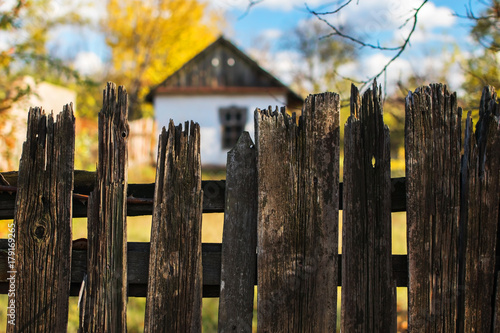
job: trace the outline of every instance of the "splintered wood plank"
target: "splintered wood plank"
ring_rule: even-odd
[[[15,237],[9,237],[9,255],[7,276],[9,284],[9,301],[7,311],[7,332],[65,332],[67,328],[69,295],[71,272],[71,223],[75,130],[75,120],[73,114],[72,105],[66,105],[55,121],[51,112],[47,117],[40,108],[31,108],[28,115],[27,138],[23,145],[23,150],[20,164],[14,223],[9,225],[9,230]]]
[[[285,112],[257,111],[255,115],[258,165],[258,332],[334,332],[336,328],[337,294],[337,279],[339,175],[339,116],[340,102],[338,94],[326,93],[307,97],[298,126],[294,117],[290,118]]]
[[[496,94],[492,86],[484,88],[479,111],[480,115],[475,134],[473,130],[473,123],[469,112],[466,123],[464,155],[462,162],[462,226],[464,233],[463,238],[465,242],[465,277],[464,332],[491,332],[495,314],[494,307],[496,277],[495,270],[495,260],[497,245],[497,230],[499,221],[500,189],[499,171],[500,167],[500,132],[499,128],[500,106],[497,100]]]
[[[126,90],[121,86],[117,89],[115,83],[108,83],[103,93],[103,106],[98,117],[99,152],[98,156],[97,177],[95,187],[89,196],[88,213],[88,262],[87,266],[88,274],[84,297],[80,309],[80,329],[84,332],[126,332],[127,276],[127,240],[126,233],[128,132],[128,103]]]
[[[226,203],[224,219],[221,266],[220,295],[218,325],[218,332],[252,332],[252,322],[254,298],[254,285],[256,278],[256,268],[257,218],[257,185],[256,162],[256,150],[248,132],[244,132],[233,149],[228,152],[226,178]]]
[[[380,91],[375,80],[373,88],[364,93],[361,102],[358,89],[352,84],[351,91],[351,115],[345,124],[343,194],[344,198],[342,254],[342,332],[396,332],[396,292],[392,269],[391,218],[390,140],[389,128],[383,123],[383,112]]]
[[[168,130],[163,129],[159,139],[157,171],[151,233],[151,244],[145,320],[145,332],[201,332],[202,276],[201,227],[203,194],[201,186],[200,137],[200,126],[196,123],[186,123],[184,132],[181,126],[175,127],[171,120]]]
[[[457,107],[456,93],[448,93],[447,88],[440,83],[426,87],[421,87],[406,97],[406,115],[405,134],[407,214],[409,276],[409,331],[414,332],[454,332],[457,326],[458,296],[458,224],[460,212],[460,194],[461,109]]]

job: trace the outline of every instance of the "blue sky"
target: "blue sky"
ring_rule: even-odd
[[[315,19],[306,9],[306,3],[311,9],[325,11],[334,9],[347,1],[307,0],[263,0],[254,6],[245,14],[249,0],[205,0],[214,9],[221,13],[225,20],[224,35],[246,52],[285,83],[290,84],[292,67],[297,65],[297,56],[292,50],[282,48],[283,41],[298,24],[305,24]],[[480,13],[484,6],[480,1],[447,1],[429,1],[421,10],[417,27],[410,45],[401,58],[394,62],[389,69],[386,80],[389,91],[394,88],[395,82],[419,71],[426,73],[441,73],[446,65],[449,73],[447,79],[452,89],[458,90],[463,80],[463,74],[458,61],[445,64],[444,59],[451,59],[453,51],[458,48],[462,57],[467,57],[479,51],[469,37],[470,21],[453,16],[454,13],[465,15],[467,6],[472,5],[474,13]],[[345,24],[366,42],[388,46],[396,46],[402,43],[411,26],[411,21],[403,29],[398,28],[408,19],[412,17],[414,8],[422,4],[422,0],[353,0],[349,5],[341,10],[340,14],[327,16],[328,21],[334,24]],[[366,79],[379,71],[395,52],[382,52],[361,48],[359,62],[345,65],[337,70],[343,75],[360,79]],[[87,74],[102,67],[101,59],[105,58],[108,54],[101,38],[86,31],[79,47],[80,52],[75,59],[75,65]],[[73,35],[69,31],[62,33]]]
[[[313,10],[326,11],[337,8],[346,1],[302,0],[264,0],[254,6],[245,14],[249,0],[210,0],[213,6],[224,12],[230,28],[229,34],[244,48],[252,47],[254,40],[267,31],[279,31],[286,32],[292,30],[298,22],[312,18],[311,14],[307,11],[306,4]],[[342,10],[340,14],[327,16],[328,20],[335,23],[341,20],[349,24],[357,30],[374,30],[378,32],[372,37],[381,42],[388,42],[401,24],[408,18],[412,16],[412,10],[421,4],[422,0],[408,0],[404,1],[394,0],[381,1],[377,0],[360,0],[354,1]],[[463,36],[468,33],[469,21],[452,16],[456,13],[465,15],[466,9],[470,4],[475,12],[479,13],[484,6],[478,1],[448,1],[429,1],[422,10],[421,21],[418,26],[422,30],[425,26],[430,26],[434,33],[443,33],[448,34],[461,44],[464,40]]]
[[[285,38],[298,23],[316,19],[306,10],[306,3],[312,10],[325,11],[335,9],[346,1],[302,0],[264,0],[254,6],[245,14],[249,0],[210,0],[211,5],[224,12],[228,25],[228,30],[224,33],[239,46],[250,54],[285,82],[289,83],[290,77],[287,73],[295,58],[290,50],[283,50],[280,39]],[[479,1],[448,1],[428,1],[420,12],[418,24],[410,45],[401,58],[392,65],[388,72],[388,87],[401,78],[424,69],[431,73],[441,73],[445,64],[442,59],[451,59],[454,48],[459,48],[462,56],[466,57],[475,52],[475,46],[469,37],[470,21],[453,16],[454,12],[464,16],[469,5],[477,15],[485,6]],[[368,43],[390,46],[400,45],[411,27],[411,21],[402,29],[398,28],[413,15],[413,9],[421,4],[423,0],[388,0],[384,1],[370,0],[354,0],[338,14],[327,16],[328,21],[334,24],[345,24],[349,26]],[[362,48],[360,52],[360,63],[345,66],[340,71],[347,76],[363,79],[375,74],[393,56],[395,52],[383,52]],[[450,65],[449,81],[452,88],[457,89],[463,80],[462,72],[457,63]],[[262,45],[267,45],[264,56]]]

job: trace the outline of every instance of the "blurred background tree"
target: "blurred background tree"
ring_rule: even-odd
[[[38,82],[44,80],[50,81],[79,80],[79,74],[68,66],[64,61],[53,56],[47,49],[47,44],[51,31],[66,25],[83,25],[88,22],[78,14],[77,8],[81,5],[79,1],[68,1],[68,5],[64,11],[56,11],[54,2],[47,0],[18,0],[9,5],[4,6],[0,14],[0,30],[5,37],[6,44],[4,50],[0,52],[0,112],[7,110],[17,101],[24,96],[32,92],[31,87],[26,85],[16,84],[22,76],[31,75]]]
[[[212,42],[218,33],[216,12],[211,12],[206,3],[196,0],[110,0],[107,4],[108,15],[102,22],[101,27],[106,36],[106,42],[111,50],[111,60],[112,70],[109,78],[126,86],[129,98],[129,118],[133,120],[145,116],[152,116],[153,112],[152,107],[144,103],[144,99],[151,87],[159,83]]]
[[[474,118],[478,117],[478,110],[482,89],[486,85],[491,85],[500,90],[500,1],[496,0],[491,0],[487,3],[487,8],[482,12],[478,16],[469,9],[465,16],[459,16],[473,22],[473,26],[471,30],[471,36],[478,47],[474,53],[469,57],[465,58],[463,62],[463,67],[465,74],[465,81],[462,88],[466,91],[464,98],[467,105],[475,108],[473,114]]]

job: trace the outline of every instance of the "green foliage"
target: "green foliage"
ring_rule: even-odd
[[[500,1],[496,0],[491,0],[484,12],[477,16],[472,13],[468,13],[468,18],[474,22],[474,26],[471,30],[471,36],[481,48],[471,57],[464,60],[463,66],[465,70],[465,82],[462,87],[466,92],[465,101],[467,105],[473,109],[473,117],[478,118],[478,109],[482,91],[485,85],[490,85],[500,90],[500,71],[499,67],[500,55]]]
[[[493,51],[500,51],[500,26],[499,22],[500,16],[500,1],[496,0],[491,0],[486,9],[479,17],[475,16],[471,13],[469,13],[469,18],[475,21],[475,24],[471,31],[471,35],[475,41],[481,45],[486,49]]]

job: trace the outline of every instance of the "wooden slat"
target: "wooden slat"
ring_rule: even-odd
[[[129,184],[127,197],[136,199],[140,198],[149,199],[142,202],[133,199],[127,206],[127,215],[131,216],[152,215],[152,199],[154,195],[154,184]],[[219,180],[217,181],[202,181],[203,197],[203,213],[224,212],[224,206],[225,180]],[[406,210],[406,202],[405,177],[391,179],[391,212],[402,212]],[[4,192],[0,186],[0,219],[12,219],[15,205],[15,192],[5,190]],[[95,173],[83,171],[75,171],[75,185],[74,192],[79,194],[88,195],[94,186],[88,179],[95,179]],[[73,217],[87,217],[87,201],[76,197],[73,202]],[[17,172],[2,173],[15,186],[17,182]],[[343,209],[343,202],[342,198],[343,188],[343,184],[339,183],[339,209]]]
[[[80,329],[84,332],[126,332],[127,281],[126,200],[127,191],[128,107],[127,94],[123,87],[117,87],[112,83],[108,83],[103,95],[103,107],[99,114],[98,128],[99,140],[99,147],[96,186],[89,196],[88,209],[88,277],[80,314]]]
[[[254,298],[254,285],[256,278],[256,268],[257,218],[257,196],[256,149],[248,133],[244,132],[233,149],[228,152],[226,179],[226,207],[224,217],[222,252],[221,281],[218,324],[218,332],[252,332],[252,322]]]
[[[490,87],[486,87],[483,92],[480,108],[480,117],[474,134],[472,119],[469,111],[466,124],[464,155],[462,162],[462,223],[465,254],[465,275],[464,332],[491,332],[493,323],[496,275],[495,270],[495,260],[497,244],[497,230],[499,221],[500,189],[500,131],[498,127],[498,121],[500,114],[500,107],[494,89]]]
[[[336,330],[338,226],[339,128],[339,96],[332,93],[311,96],[306,100],[303,114],[298,127],[294,118],[288,117],[285,112],[257,111],[255,115],[258,158],[258,313],[258,332],[303,332],[331,332]]]
[[[152,224],[151,231],[151,251],[149,261],[149,272],[145,319],[145,332],[201,332],[202,275],[201,230],[202,206],[200,147],[200,126],[196,123],[186,123],[184,132],[181,126],[175,127],[171,120],[167,133],[164,127],[160,137]]]
[[[445,86],[440,84],[417,89],[414,93],[410,92],[406,100],[405,148],[406,156],[408,248],[409,258],[409,331],[414,332],[451,332],[456,330],[458,319],[458,227],[460,202],[459,193],[460,187],[461,109],[457,108],[456,94],[450,94]]]
[[[342,270],[342,332],[396,332],[396,291],[392,273],[391,213],[390,152],[390,143],[389,128],[384,124],[380,90],[375,80],[372,88],[365,92],[361,101],[358,89],[352,84],[351,91],[351,115],[345,124],[344,153],[344,198],[342,251],[343,255]]]
[[[67,327],[71,261],[71,223],[75,130],[75,121],[71,105],[66,105],[55,121],[52,114],[46,115],[38,108],[29,109],[27,137],[20,162],[20,173],[14,222],[9,225],[13,235],[7,255],[11,254],[6,273],[9,284],[9,300],[7,332],[23,332],[27,331],[52,332],[65,331]]]

